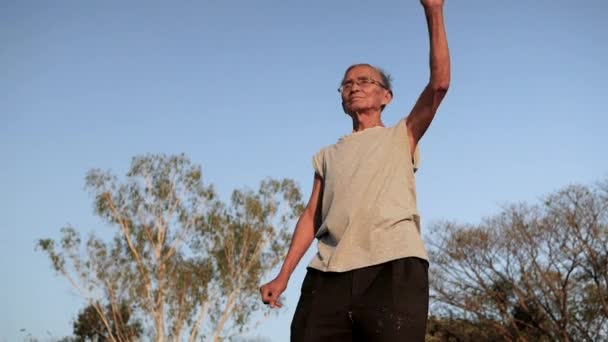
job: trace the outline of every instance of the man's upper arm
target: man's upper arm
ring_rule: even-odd
[[[315,171],[313,185],[310,198],[306,207],[303,213],[308,216],[314,221],[315,232],[320,225],[321,221],[322,195],[323,197],[323,180],[321,176]]]
[[[410,152],[413,156],[418,143],[430,125],[434,117],[441,102],[447,93],[447,89],[437,88],[433,87],[429,84],[424,89],[406,120],[406,124],[410,148]]]

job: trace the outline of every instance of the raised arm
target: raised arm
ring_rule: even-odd
[[[441,102],[445,96],[449,87],[450,79],[450,61],[449,52],[444,23],[443,8],[444,0],[421,0],[426,17],[430,41],[430,79],[407,118],[407,122],[408,135],[410,139],[410,152],[413,154],[418,143],[430,125]]]
[[[316,227],[320,213],[320,206],[323,190],[323,180],[319,175],[315,174],[311,196],[305,209],[301,215],[296,225],[292,238],[291,244],[280,271],[277,277],[268,283],[261,286],[260,291],[263,302],[271,307],[280,307],[282,306],[278,299],[287,286],[290,277],[298,263],[313,241]]]

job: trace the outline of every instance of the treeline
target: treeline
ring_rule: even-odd
[[[61,341],[223,341],[243,339],[244,333],[270,313],[259,300],[258,289],[261,279],[281,261],[287,250],[294,222],[304,207],[300,190],[293,180],[267,179],[255,190],[234,190],[228,202],[221,201],[212,185],[203,182],[201,167],[193,164],[185,155],[144,155],[133,158],[129,171],[121,179],[107,171],[91,170],[86,176],[86,187],[92,196],[94,211],[113,231],[113,239],[103,240],[92,234],[84,240],[76,227],[63,227],[60,239],[41,239],[36,244],[50,259],[53,269],[65,278],[87,301],[73,322],[74,335]],[[591,186],[573,185],[549,195],[537,204],[514,204],[476,225],[440,222],[429,230],[431,305],[426,341],[608,341],[608,183],[607,179]]]
[[[591,186],[573,185],[546,196],[537,205],[515,204],[505,208],[501,212],[477,225],[459,224],[448,222],[436,224],[430,233],[432,306],[427,341],[608,341],[608,178]]]

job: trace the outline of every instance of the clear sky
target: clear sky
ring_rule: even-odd
[[[83,190],[85,171],[97,167],[125,175],[132,156],[144,153],[185,153],[202,168],[206,182],[215,184],[225,199],[233,188],[254,187],[267,176],[295,178],[307,198],[313,181],[312,154],[352,130],[350,120],[342,113],[336,89],[345,68],[352,63],[367,62],[381,66],[393,74],[395,99],[383,113],[384,124],[391,125],[407,114],[428,79],[428,41],[423,12],[418,1],[314,0],[310,1],[222,0],[176,1],[0,1],[0,151],[3,165],[0,169],[0,279],[0,341],[20,341],[28,333],[41,338],[70,335],[72,320],[84,304],[63,278],[55,276],[46,257],[33,249],[37,237],[57,237],[59,228],[69,223],[84,233],[109,231],[93,214],[91,197]],[[423,228],[441,218],[473,223],[498,211],[503,203],[538,200],[541,196],[573,182],[588,184],[608,176],[607,95],[608,28],[606,0],[524,0],[496,1],[448,0],[444,8],[452,60],[452,86],[432,125],[420,144],[422,161],[417,180]],[[289,327],[309,253],[294,274],[287,290],[287,308],[276,318],[265,321],[251,336],[264,336],[276,342],[288,341]]]

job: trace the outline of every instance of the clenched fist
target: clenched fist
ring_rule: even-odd
[[[260,291],[263,302],[272,308],[276,307],[281,309],[282,305],[278,300],[280,296],[287,287],[287,279],[277,277],[277,278],[260,287]]]

